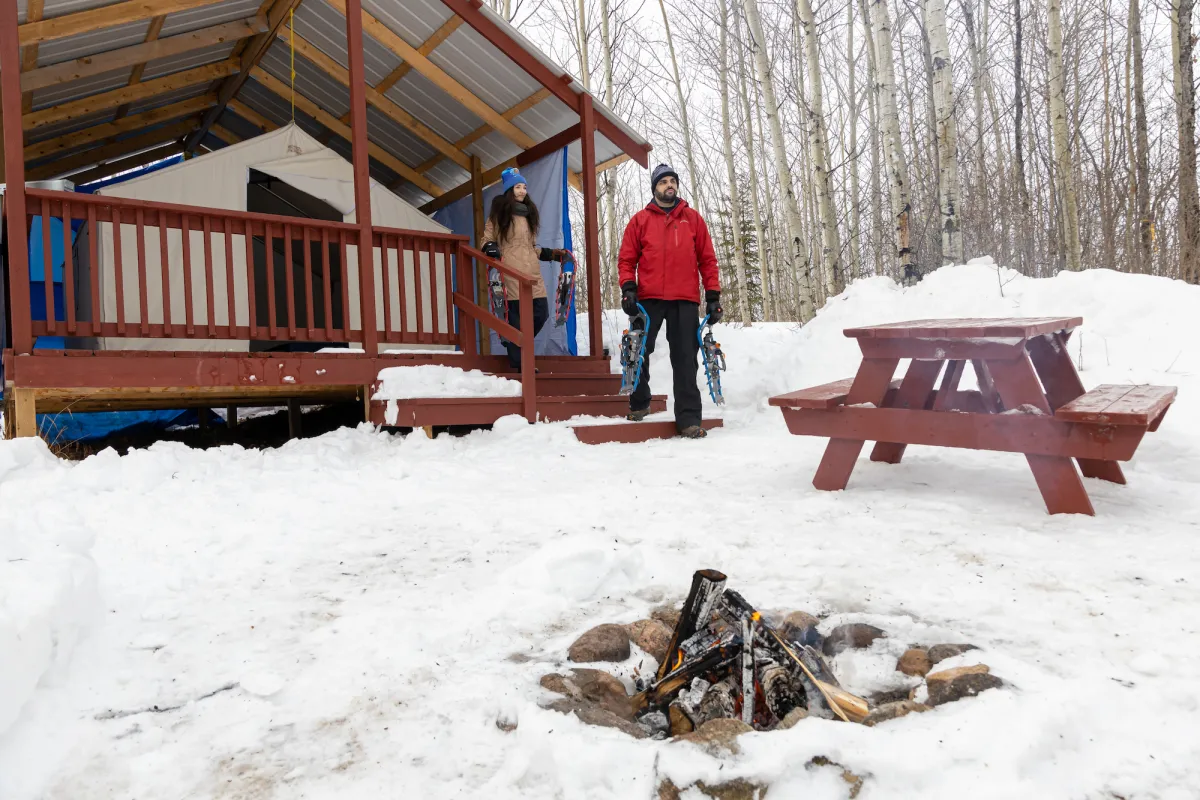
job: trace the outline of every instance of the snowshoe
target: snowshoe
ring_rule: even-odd
[[[630,328],[623,332],[621,341],[620,360],[622,371],[622,384],[619,395],[631,395],[639,383],[643,364],[649,320],[648,315],[640,302],[637,306],[639,312],[637,316],[631,318]]]
[[[575,290],[575,264],[572,256],[570,263],[570,269],[568,270],[565,262],[559,276],[556,295],[556,312],[555,321],[556,327],[560,327],[566,323],[572,306]]]
[[[702,354],[708,390],[713,402],[719,405],[724,405],[724,400],[721,383],[720,372],[725,371],[726,367],[725,358],[720,346],[715,340],[712,333],[712,328],[707,315],[702,321],[696,337]]]
[[[508,304],[506,290],[500,272],[494,267],[488,267],[488,279],[489,301],[492,313],[506,322],[508,321]],[[501,342],[506,341],[501,336]]]

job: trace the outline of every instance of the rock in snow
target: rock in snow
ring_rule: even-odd
[[[579,637],[569,648],[568,656],[571,661],[578,663],[625,661],[631,655],[629,634],[623,625],[611,624],[602,624],[589,630]]]

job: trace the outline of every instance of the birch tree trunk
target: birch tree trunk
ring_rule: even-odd
[[[728,11],[725,0],[718,0],[720,7],[720,62],[718,67],[721,98],[721,115],[723,146],[730,200],[730,219],[734,252],[735,273],[738,287],[737,307],[740,321],[748,327],[753,323],[749,312],[748,289],[746,281],[745,256],[742,238],[740,198],[734,161],[729,105],[728,56]]]
[[[859,172],[859,154],[857,128],[860,104],[858,98],[856,83],[857,56],[854,45],[855,7],[854,2],[847,2],[847,88],[849,112],[849,140],[847,158],[850,170],[849,190],[850,206],[850,270],[847,282],[861,277],[861,222]]]
[[[1061,0],[1048,0],[1048,72],[1055,159],[1055,172],[1057,176],[1063,210],[1063,238],[1067,270],[1076,271],[1081,269],[1081,250],[1077,200],[1072,162],[1065,95],[1062,50]]]
[[[608,254],[604,267],[604,286],[609,300],[615,300],[616,286],[615,266],[619,248],[618,230],[616,216],[616,173],[614,168],[605,172],[605,220],[607,232]],[[605,88],[605,102],[608,107],[615,110],[615,102],[613,80],[612,45],[609,22],[609,0],[600,0],[602,53]]]
[[[944,0],[926,0],[925,7],[927,28],[929,32],[934,81],[934,104],[939,160],[938,180],[941,221],[942,255],[949,263],[960,264],[964,261],[962,233],[959,217],[959,183],[957,161],[957,130],[953,86],[953,74],[946,28],[946,14]]]
[[[1178,101],[1177,106],[1179,169],[1179,193],[1178,226],[1180,277],[1190,283],[1200,283],[1200,195],[1197,188],[1195,129],[1195,92],[1192,59],[1193,55],[1192,20],[1194,0],[1174,0],[1172,19],[1173,49],[1176,53],[1175,66],[1175,82]]]
[[[878,119],[879,97],[874,39],[868,12],[867,0],[859,0],[859,5],[867,57],[868,79],[870,94],[868,101],[868,122],[870,133],[870,185],[871,207],[871,241],[873,264],[873,274],[877,276],[884,274],[882,195],[880,180],[880,156],[881,146]]]
[[[590,91],[590,76],[589,53],[587,34],[586,0],[577,0],[577,22],[578,28],[577,33],[581,75],[581,80],[585,90]]]
[[[778,319],[778,311],[775,300],[777,290],[774,282],[770,280],[771,272],[765,235],[759,201],[759,185],[755,147],[754,124],[749,101],[739,17],[735,9],[733,13],[734,37],[737,48],[737,67],[740,98],[743,120],[743,130],[748,163],[752,214],[756,238],[762,296],[762,317],[765,321]]]
[[[766,51],[766,42],[760,18],[757,0],[743,0],[757,74],[761,84],[765,111],[771,132],[777,176],[782,190],[791,241],[791,264],[797,280],[798,308],[799,321],[803,324],[811,320],[814,315],[813,295],[807,272],[801,273],[795,270],[801,241],[800,233],[803,229],[786,151],[773,80],[769,68]]]
[[[883,135],[896,247],[896,258],[904,282],[911,282],[918,278],[912,260],[909,219],[910,213],[908,167],[901,138],[896,99],[894,57],[892,48],[891,27],[886,0],[871,0],[873,17],[881,124]]]
[[[844,290],[846,282],[841,256],[841,245],[829,171],[829,151],[824,114],[824,101],[820,70],[819,49],[815,20],[809,0],[796,0],[796,10],[803,30],[808,71],[810,120],[809,138],[814,187],[817,200],[822,236],[822,255],[826,297],[832,297]]]
[[[668,47],[672,70],[673,81],[680,114],[680,120],[682,128],[683,144],[687,160],[689,174],[693,184],[692,193],[696,208],[703,213],[704,209],[701,187],[701,180],[695,164],[687,106],[683,92],[674,43],[666,8],[664,0],[659,0]]]
[[[1136,197],[1138,220],[1138,235],[1139,259],[1144,271],[1148,271],[1152,261],[1153,232],[1154,222],[1150,202],[1149,150],[1144,84],[1143,54],[1139,0],[1130,0],[1129,17],[1129,31],[1132,66],[1132,94],[1134,109],[1135,129]]]

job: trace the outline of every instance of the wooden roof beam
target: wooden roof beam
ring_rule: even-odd
[[[216,102],[216,94],[209,94],[137,114],[115,121],[98,125],[26,146],[24,150],[24,158],[27,163],[35,160],[62,153],[112,137],[182,117],[197,114]]]
[[[542,88],[529,97],[516,104],[504,112],[503,116],[511,120],[517,116],[535,106],[551,94],[548,89]],[[490,125],[484,124],[471,133],[458,140],[455,145],[458,149],[463,150],[489,133],[494,129]],[[441,155],[432,157],[416,167],[417,172],[424,173],[438,164],[441,160]]]
[[[126,0],[118,3],[60,16],[47,20],[29,21],[18,27],[19,43],[24,46],[140,21],[181,11],[212,5],[223,0]]]
[[[129,156],[98,165],[84,171],[72,174],[70,178],[77,187],[97,180],[109,177],[125,171],[138,168],[180,152],[179,142],[173,142],[168,144]]]
[[[444,155],[466,169],[470,169],[470,158],[450,142],[422,123],[376,89],[366,86],[365,93],[367,102],[393,120],[410,131]],[[349,71],[322,51],[315,45],[299,35],[295,35],[294,39],[297,52],[342,85],[349,87]],[[281,40],[291,42],[290,32],[281,31],[277,34]]]
[[[39,166],[27,171],[26,181],[45,180],[67,175],[96,164],[168,142],[176,141],[195,127],[197,120],[193,118],[98,148],[93,148]]]
[[[364,9],[362,13],[364,31],[378,41],[473,113],[520,147],[529,148],[536,144],[535,140],[439,67],[423,54]],[[325,0],[333,7],[345,14],[346,9],[345,0]]]
[[[21,69],[22,73],[27,73],[37,68],[39,44],[35,42],[25,46],[22,50],[22,60]],[[26,12],[27,22],[36,22],[42,19],[44,8],[44,0],[28,0]],[[22,114],[32,111],[32,92],[22,85]]]
[[[246,38],[266,30],[266,21],[262,18],[249,18],[217,25],[163,39],[159,39],[39,68],[21,75],[22,90],[30,91],[138,65],[161,58],[179,55],[226,42]]]
[[[226,79],[219,89],[217,106],[207,113],[199,127],[185,142],[185,150],[190,151],[197,145],[224,110],[229,101],[235,97],[248,79],[274,41],[275,35],[287,22],[291,13],[300,5],[301,0],[265,0],[261,9],[267,9],[267,3],[271,4],[265,14],[267,22],[267,30],[251,39],[240,44],[234,58],[240,62],[238,71]]]
[[[374,143],[369,143],[369,152],[371,157],[406,179],[431,196],[437,197],[443,194],[444,190]],[[309,116],[347,141],[351,141],[351,128],[307,98],[297,92],[294,96],[296,108]],[[282,99],[288,99],[292,96],[290,85],[280,81],[260,67],[255,67],[252,71],[253,78]]]
[[[463,24],[463,20],[456,16],[452,16],[417,49],[424,56],[428,56],[456,30]],[[385,93],[408,73],[412,68],[412,63],[404,61],[374,87],[377,91]]]
[[[105,110],[216,79],[233,73],[238,67],[237,62],[231,59],[176,73],[149,81],[101,93],[33,112],[22,117],[22,124],[26,130],[49,124],[67,121]]]
[[[215,124],[209,128],[208,133],[229,145],[235,144],[243,140],[237,135],[220,125]]]

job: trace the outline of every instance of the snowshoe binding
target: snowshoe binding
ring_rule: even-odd
[[[720,373],[726,369],[725,357],[719,343],[715,341],[708,315],[702,321],[697,334],[697,338],[703,358],[704,367],[709,394],[714,403],[721,405],[725,403],[722,390]]]
[[[556,327],[561,327],[566,323],[572,306],[575,290],[575,263],[572,255],[564,260],[563,267],[559,275],[556,296],[556,310],[555,323]],[[566,269],[569,261],[571,269]]]
[[[619,395],[630,395],[636,388],[640,380],[643,365],[649,319],[644,307],[639,303],[637,316],[631,317],[630,326],[623,334],[621,339],[620,360],[622,371],[622,384]]]

